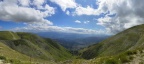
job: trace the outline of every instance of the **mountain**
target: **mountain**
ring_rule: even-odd
[[[81,49],[89,46],[100,42],[105,39],[109,37],[110,36],[92,36],[90,37],[78,38],[74,40],[70,40],[66,39],[67,40],[63,39],[54,39],[59,42],[57,43],[59,43],[68,49],[73,50],[80,50]]]
[[[53,39],[61,39],[74,40],[79,38],[83,38],[92,36],[96,36],[96,35],[89,34],[83,34],[71,33],[57,32],[38,32],[34,34],[38,34],[39,36],[46,37]],[[101,35],[97,35],[98,36],[99,36]]]
[[[94,45],[92,45],[80,51],[81,53],[81,57],[87,59],[91,59],[95,62],[97,63],[95,64],[124,64],[122,63],[139,64],[137,63],[143,64],[144,62],[144,55],[143,57],[144,51],[144,25],[137,25],[139,26],[135,26],[119,33],[101,42]]]
[[[66,49],[54,41],[48,38],[43,38],[31,33],[18,32],[4,31],[0,31],[0,58],[1,60],[1,57],[5,59],[6,59],[6,61],[14,63],[15,61],[20,62],[20,61],[25,64],[28,62],[32,61],[33,63],[40,62],[44,63],[45,62],[49,62],[47,63],[61,61],[66,60],[72,58],[72,56],[70,52]],[[20,64],[22,63],[18,63],[16,64]]]
[[[86,47],[90,45],[95,44],[109,37],[108,35],[97,35],[85,34],[81,34],[69,33],[55,32],[40,32],[35,34],[39,34],[37,35],[48,38],[50,38],[56,41],[60,44],[66,48],[70,50],[78,50],[82,48]]]
[[[80,45],[74,46],[78,49],[84,48],[89,46],[100,42],[109,37],[110,36],[106,36],[102,35],[104,36],[94,36],[82,38],[76,39],[75,42],[76,42]]]
[[[55,41],[48,38],[43,38],[38,36],[34,34],[28,33],[19,32],[1,31],[0,34],[0,60],[5,60],[5,62],[16,64],[25,64],[33,62],[33,63],[37,63],[56,64],[144,64],[144,25],[138,25],[123,31],[117,34],[98,43],[94,44],[91,45],[81,50],[79,50],[79,56],[76,56],[72,57],[72,54],[66,49],[57,43]],[[85,37],[83,38],[74,38],[75,41],[72,41],[73,39],[68,40],[66,37],[66,41],[70,41],[72,46],[73,42],[76,42],[82,45],[84,43],[82,42],[87,42],[94,41],[94,39],[96,39],[101,40],[97,37]],[[67,46],[69,44],[68,42]],[[73,52],[76,53],[78,52]]]

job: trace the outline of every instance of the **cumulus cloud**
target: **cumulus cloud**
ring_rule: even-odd
[[[55,3],[60,6],[63,11],[68,15],[72,14],[75,15],[81,16],[82,15],[94,15],[100,17],[102,17],[97,19],[97,25],[104,26],[109,33],[113,33],[114,34],[119,32],[136,25],[143,24],[144,24],[144,10],[143,12],[144,7],[143,0],[97,0],[96,5],[99,7],[95,9],[89,5],[87,7],[83,7],[79,4],[74,1],[76,0],[49,0],[54,3]],[[21,22],[30,22],[30,24],[27,24],[27,26],[22,28],[17,28],[17,30],[25,29],[26,30],[39,30],[44,31],[44,30],[48,31],[52,31],[54,30],[58,31],[75,32],[92,32],[98,32],[94,30],[92,30],[80,28],[65,27],[51,26],[49,26],[54,24],[48,20],[44,19],[54,14],[55,14],[55,9],[44,2],[46,2],[46,0],[2,0],[4,1],[0,1],[0,20],[10,21]],[[84,21],[85,24],[89,23],[89,21]],[[80,21],[75,21],[75,22],[79,23],[83,23]],[[69,10],[69,8],[72,9],[74,10]],[[31,21],[32,22],[34,23],[32,25]],[[100,15],[103,14],[103,16]],[[99,32],[101,32],[101,31],[97,31]],[[42,27],[41,25],[42,23]],[[44,4],[46,5],[43,5]]]
[[[134,0],[98,0],[97,4],[100,6],[97,8],[102,10],[100,11],[107,12],[109,11],[110,12],[103,17],[98,19],[98,23],[96,24],[106,27],[106,28],[110,33],[114,33],[114,34],[124,30],[125,29],[129,28],[136,25],[142,24],[144,23],[143,19],[144,21],[144,10],[143,12],[144,7],[143,0],[136,0],[138,1]]]
[[[97,25],[100,25],[105,27],[109,33],[111,33],[115,34],[126,29],[136,25],[142,24],[144,23],[143,19],[144,21],[144,10],[143,12],[144,7],[143,0],[137,0],[139,1],[133,0],[97,0],[96,5],[99,7],[95,9],[88,5],[87,7],[83,7],[80,5],[79,4],[76,8],[75,6],[75,11],[73,11],[73,15],[75,16],[76,15],[80,16],[83,15],[88,15],[88,16],[90,15],[101,16],[101,14],[104,14],[104,16],[100,18],[97,19],[98,23],[97,21]],[[86,23],[88,22],[83,22]]]
[[[89,6],[85,7],[80,6],[76,7],[75,12],[74,10],[73,15],[79,15],[77,16],[86,15],[99,15],[101,11],[97,9],[95,9]]]
[[[76,4],[75,0],[50,0],[50,1],[55,3],[60,6],[63,11],[66,11],[67,8],[76,8],[77,6],[77,2]]]
[[[105,34],[104,31],[100,30],[96,30],[88,29],[80,28],[66,27],[53,26],[51,25],[50,27],[49,23],[45,22],[41,23],[43,22],[39,23],[35,23],[29,24],[31,23],[26,23],[26,27],[18,27],[11,30],[14,31],[19,31],[32,32],[52,32],[50,31],[59,32],[72,33],[83,34]]]
[[[81,21],[77,20],[76,19],[75,23],[81,23]]]
[[[45,0],[34,0],[33,3],[38,9],[43,9],[43,6],[42,6],[45,2]]]
[[[18,0],[20,5],[25,6],[29,6],[30,2],[30,0]]]
[[[54,14],[55,14],[55,10],[52,6],[51,8],[47,3],[45,6],[42,6],[44,11],[39,10],[38,8],[30,7],[28,6],[35,6],[39,5],[39,6],[43,4],[44,2],[39,2],[40,1],[38,0],[33,0],[35,1],[29,0],[4,0],[0,2],[0,20],[8,21],[23,22],[44,22],[46,21],[50,23],[51,26],[52,24],[53,23],[43,18],[48,17]],[[35,2],[39,1],[38,2],[40,3],[35,3]],[[39,0],[41,1],[42,1],[44,0]]]

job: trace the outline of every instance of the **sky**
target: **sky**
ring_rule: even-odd
[[[124,30],[137,25],[144,24],[144,13],[143,8],[144,10],[144,3],[143,5],[144,0],[0,0],[0,29],[1,31],[6,30],[14,31],[29,32],[62,32],[69,33],[88,34],[115,34],[120,32]]]

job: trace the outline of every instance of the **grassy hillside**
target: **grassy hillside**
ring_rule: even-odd
[[[37,58],[33,58],[19,52],[10,48],[10,47],[6,45],[1,42],[0,43],[0,60],[4,60],[4,63],[8,63],[17,64],[25,64],[38,63],[54,63],[54,62],[42,60]]]
[[[82,50],[81,51],[81,57],[87,59],[92,59],[97,58],[95,59],[99,58],[99,61],[101,58],[104,62],[104,60],[108,60],[108,58],[110,62],[111,60],[117,62],[121,62],[117,60],[123,59],[127,61],[127,60],[131,58],[128,58],[132,56],[129,56],[132,54],[136,55],[137,53],[137,51],[144,50],[144,25],[138,25],[140,26],[135,26],[131,28],[117,34],[118,35],[112,36],[112,37],[105,40],[99,43],[88,47]],[[130,55],[129,55],[129,51],[130,51]],[[131,59],[129,62],[132,61]],[[118,63],[113,63],[116,64]],[[128,51],[128,55],[127,53]],[[144,59],[143,57],[142,59]]]
[[[39,60],[43,62],[48,61],[54,61],[52,62],[62,61],[67,59],[72,58],[72,56],[69,52],[69,51],[65,49],[65,48],[58,44],[54,41],[50,39],[46,38],[42,38],[34,34],[28,33],[23,33],[21,32],[17,33],[6,31],[1,31],[0,34],[0,45],[4,47],[1,48],[5,51],[9,53],[0,53],[1,54],[7,54],[2,56],[4,56],[4,57],[12,59],[14,58],[18,59],[22,61],[29,61],[29,57],[30,58],[36,59],[32,61],[34,61],[37,60],[35,61]],[[6,48],[11,49],[9,50],[5,50]]]
[[[10,31],[9,31],[0,31],[0,40],[16,40],[21,38],[17,35],[18,34]]]

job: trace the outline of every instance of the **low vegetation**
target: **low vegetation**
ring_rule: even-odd
[[[23,32],[16,33],[8,31],[1,31],[0,34],[0,59],[3,60],[8,63],[18,64],[22,64],[39,63],[51,63],[51,64],[55,63],[59,61],[62,61],[72,58],[72,56],[70,52],[66,49],[60,45],[50,39],[46,38],[48,39],[42,38],[34,34],[28,33],[21,33]]]

